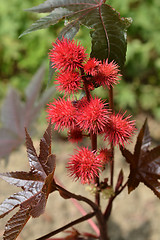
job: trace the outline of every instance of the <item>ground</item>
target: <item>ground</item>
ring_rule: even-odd
[[[108,225],[111,240],[160,240],[160,229],[159,225],[160,221],[160,201],[153,193],[153,192],[141,183],[138,188],[129,195],[126,188],[121,195],[118,196],[114,203],[111,218]],[[65,200],[60,197],[58,193],[53,193],[49,197],[45,213],[38,218],[32,220],[31,218],[18,238],[18,240],[33,240],[56,229],[81,216],[81,212],[76,208],[71,200]],[[52,148],[53,152],[57,154],[57,165],[55,175],[65,186],[69,190],[78,194],[84,194],[93,200],[93,196],[85,189],[86,187],[78,182],[76,183],[69,178],[65,166],[67,162],[68,155],[72,153],[74,146],[61,139],[60,139],[55,136],[56,141],[53,140],[53,146]],[[0,166],[1,172],[21,170],[27,171],[29,168],[26,152],[24,144],[19,150],[12,153],[9,160],[7,167],[5,167],[4,160],[0,161]],[[8,184],[1,180],[0,181],[0,202],[1,202],[19,189]],[[119,150],[116,150],[116,177],[122,167],[124,171],[126,180],[128,175],[128,165],[121,156]],[[160,135],[159,124],[152,119],[149,119],[149,123],[155,142],[160,141]],[[2,239],[5,224],[9,218],[14,214],[12,212],[4,218],[0,220],[0,238]],[[88,223],[85,223],[74,226],[79,230],[84,232],[89,231],[95,233]],[[144,116],[139,116],[137,123],[140,127],[144,119]],[[33,140],[36,147],[38,149],[39,141],[36,137]],[[87,205],[82,205],[86,211],[90,211]],[[102,206],[105,206],[107,200],[102,199]],[[45,126],[43,126],[39,135],[42,136]],[[55,237],[63,236],[60,234]]]

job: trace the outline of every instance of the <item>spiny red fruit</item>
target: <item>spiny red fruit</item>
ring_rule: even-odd
[[[131,137],[135,131],[135,122],[134,120],[130,120],[131,116],[132,115],[128,115],[127,117],[124,116],[125,114],[126,113],[122,114],[121,113],[115,114],[115,113],[110,115],[109,120],[106,126],[105,131],[105,140],[107,139],[115,145],[119,145],[120,143],[123,147],[125,145],[123,144],[130,142]]]
[[[58,127],[60,130],[64,130],[64,128],[69,128],[67,129],[74,128],[76,124],[76,118],[77,112],[76,114],[76,109],[73,105],[72,101],[69,99],[65,100],[64,98],[59,98],[59,99],[54,101],[54,102],[49,103],[47,109],[48,117],[46,117],[52,121],[50,122],[55,124],[55,128],[57,131]]]
[[[99,64],[98,71],[97,75],[93,78],[95,78],[95,82],[99,85],[105,87],[107,86],[109,89],[118,83],[119,83],[119,77],[122,75],[119,72],[119,70],[118,65],[113,62],[108,63],[108,59],[105,61],[104,59],[103,63]]]
[[[86,101],[82,101],[79,109],[77,115],[77,122],[79,127],[83,130],[85,130],[96,134],[99,132],[104,131],[104,129],[108,121],[109,112],[111,112],[107,109],[107,105],[104,101],[97,97],[93,98],[95,99],[91,98],[89,103],[86,99]]]
[[[74,142],[78,142],[82,141],[83,137],[82,131],[77,127],[76,127],[72,129],[69,130],[71,131],[68,131],[68,137],[69,141]]]
[[[75,154],[71,156],[70,160],[67,167],[69,172],[69,175],[75,179],[73,180],[77,181],[79,178],[81,182],[83,184],[89,183],[93,183],[96,176],[98,176],[98,174],[100,171],[100,167],[102,167],[102,164],[100,160],[96,154],[87,148],[83,147],[83,148],[75,150]]]
[[[89,58],[88,60],[84,65],[84,70],[86,74],[91,75],[93,76],[97,74],[98,70],[98,67],[100,63],[100,61],[99,61],[94,58]]]
[[[65,93],[65,95],[73,94],[77,92],[78,92],[79,89],[81,89],[81,83],[82,79],[79,73],[75,71],[70,71],[66,70],[65,72],[61,72],[57,74],[56,83],[60,85],[57,86],[57,90],[58,88],[60,92],[64,91]]]
[[[104,165],[108,164],[110,162],[111,158],[111,151],[107,148],[102,149],[104,148],[100,149],[99,154],[100,155],[98,155]]]
[[[49,54],[51,62],[53,66],[54,67],[61,70],[67,70],[72,71],[76,69],[76,68],[80,68],[83,66],[82,64],[85,60],[87,56],[87,55],[83,46],[77,43],[76,41],[67,39],[66,38],[62,38],[62,40],[58,40],[54,43],[52,43],[53,48],[50,50]]]

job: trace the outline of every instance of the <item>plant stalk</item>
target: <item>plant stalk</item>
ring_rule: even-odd
[[[97,209],[96,216],[98,222],[100,233],[100,240],[109,240],[106,226],[106,222],[104,217],[100,209],[100,194],[97,190],[95,198],[95,205]],[[87,85],[86,78],[84,72],[84,71],[81,67],[81,74],[83,81],[84,88],[88,102],[90,102],[91,96],[90,92]],[[90,135],[92,150],[93,151],[97,151],[97,134],[96,134],[92,132],[91,131]],[[99,185],[99,177],[98,175],[95,179],[95,183],[98,188]]]
[[[97,151],[97,134],[95,134],[91,133],[90,136],[91,139],[92,151]],[[100,194],[97,190],[95,197],[95,202],[99,207],[100,205]],[[99,177],[98,175],[95,179],[95,183],[97,188],[99,187]]]
[[[110,168],[110,183],[113,188],[114,182],[114,146],[112,141],[110,144],[111,155]],[[113,201],[115,197],[116,196],[110,197],[108,204],[105,211],[104,216],[106,222],[108,221],[109,217],[111,214]],[[112,114],[114,111],[114,105],[113,94],[113,90],[112,86],[109,90],[109,107],[111,111]]]
[[[110,183],[113,188],[114,180],[113,182],[114,178],[114,149],[113,142],[111,142],[110,146],[111,154],[110,169]],[[109,90],[109,107],[112,113],[114,112],[114,107],[113,92],[113,88],[112,86]]]
[[[121,189],[116,192],[114,196],[112,196],[109,200],[108,205],[104,213],[104,217],[107,222],[111,213],[112,208],[112,204],[115,198],[124,190],[128,183],[128,179],[125,184],[121,187]]]
[[[47,234],[35,240],[45,240],[65,230],[77,224],[87,220],[93,217],[94,215],[95,217],[95,212],[91,212],[93,213],[90,213],[80,218],[76,219],[76,220],[69,223],[62,227]]]
[[[98,205],[89,199],[83,196],[74,194],[75,193],[72,193],[60,186],[61,185],[56,184],[57,191],[58,190],[60,190],[60,193],[64,193],[62,194],[66,196],[66,198],[74,198],[79,201],[82,201],[86,203],[94,210],[95,214],[96,217],[99,225],[100,234],[99,238],[101,239],[99,240],[109,240],[109,239],[106,226],[106,222],[104,217],[101,211],[101,210]]]
[[[87,85],[86,80],[85,74],[83,69],[81,67],[81,74],[83,81],[84,88],[88,102],[90,102],[91,95]],[[92,151],[95,151],[96,153],[97,149],[97,134],[91,133],[90,132],[90,137],[91,141]],[[100,205],[100,194],[97,190],[95,197],[95,202],[99,207]],[[98,188],[99,185],[99,177],[98,175],[95,179],[95,183]]]

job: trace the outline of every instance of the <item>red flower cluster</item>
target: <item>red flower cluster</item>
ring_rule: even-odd
[[[67,128],[69,140],[73,142],[77,142],[82,140],[83,136],[87,136],[90,134],[104,134],[104,139],[115,145],[123,145],[131,140],[130,139],[135,130],[134,121],[130,120],[131,116],[126,117],[122,113],[112,114],[108,108],[108,104],[98,97],[92,97],[90,92],[93,90],[95,85],[98,86],[108,87],[109,89],[118,83],[120,75],[118,67],[113,61],[109,63],[108,60],[100,61],[94,58],[89,58],[87,61],[87,55],[84,48],[79,44],[73,40],[62,38],[62,40],[57,40],[57,42],[53,44],[53,49],[50,50],[49,56],[53,66],[59,71],[56,78],[57,88],[60,92],[64,91],[65,95],[73,94],[73,99],[60,98],[48,104],[48,117],[55,126],[55,129],[63,130]],[[80,179],[82,183],[89,183],[93,181],[96,176],[98,176],[99,171],[104,169],[104,165],[109,162],[111,157],[109,149],[101,149],[98,155],[86,148],[83,148],[76,151],[74,155],[72,156],[68,166],[71,176],[74,176],[75,180]],[[87,95],[79,100],[75,99],[75,94],[81,90],[83,90]]]
[[[63,37],[62,40],[57,40],[56,43],[52,43],[53,47],[50,51],[49,55],[53,67],[61,71],[57,76],[57,82],[56,80],[58,90],[63,91],[67,94],[72,94],[77,93],[81,88],[82,82],[82,76],[80,76],[80,69],[83,69],[83,71],[86,75],[86,81],[91,90],[93,90],[93,82],[98,86],[108,87],[109,88],[115,86],[119,81],[119,77],[121,76],[119,72],[118,65],[113,62],[108,63],[108,59],[102,62],[97,60],[94,58],[89,58],[87,61],[87,55],[84,48],[79,44],[73,40],[69,40]]]
[[[48,115],[48,119],[51,119],[51,122],[55,124],[55,129],[61,129],[59,130],[69,129],[69,134],[72,141],[77,141],[78,139],[82,140],[82,131],[87,131],[88,133],[103,134],[105,135],[104,139],[107,140],[107,139],[115,145],[119,145],[119,144],[123,145],[129,142],[131,137],[135,130],[135,121],[129,119],[132,117],[130,115],[126,117],[124,115],[126,114],[117,113],[119,114],[111,114],[108,108],[106,103],[99,98],[91,98],[89,103],[86,98],[79,101],[74,102],[69,99],[65,100],[64,98],[56,100],[52,103],[48,104],[48,110],[47,108]]]

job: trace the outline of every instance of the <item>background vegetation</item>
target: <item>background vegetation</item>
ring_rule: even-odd
[[[160,45],[160,19],[159,15],[160,9],[160,4],[159,0],[125,0],[121,1],[115,0],[109,0],[106,4],[111,4],[116,10],[120,12],[122,17],[132,17],[133,23],[128,30],[128,47],[126,63],[124,71],[124,77],[120,85],[115,90],[117,94],[116,99],[119,108],[127,108],[132,112],[137,114],[142,111],[149,113],[158,120],[160,119]],[[43,61],[45,61],[48,65],[48,49],[51,48],[51,42],[54,41],[62,27],[61,23],[49,28],[50,29],[41,30],[25,36],[20,39],[17,37],[30,26],[35,21],[43,15],[25,12],[22,10],[39,4],[43,2],[39,0],[29,0],[27,1],[11,0],[9,6],[7,1],[1,2],[0,13],[0,20],[1,24],[0,33],[0,80],[0,101],[5,97],[8,85],[12,85],[23,92],[31,78]],[[83,45],[90,49],[90,39],[88,34],[89,30],[84,28],[82,32],[81,30],[76,37],[81,41]],[[106,94],[102,89],[98,90],[100,95]],[[43,86],[45,87],[47,80],[47,75]]]

